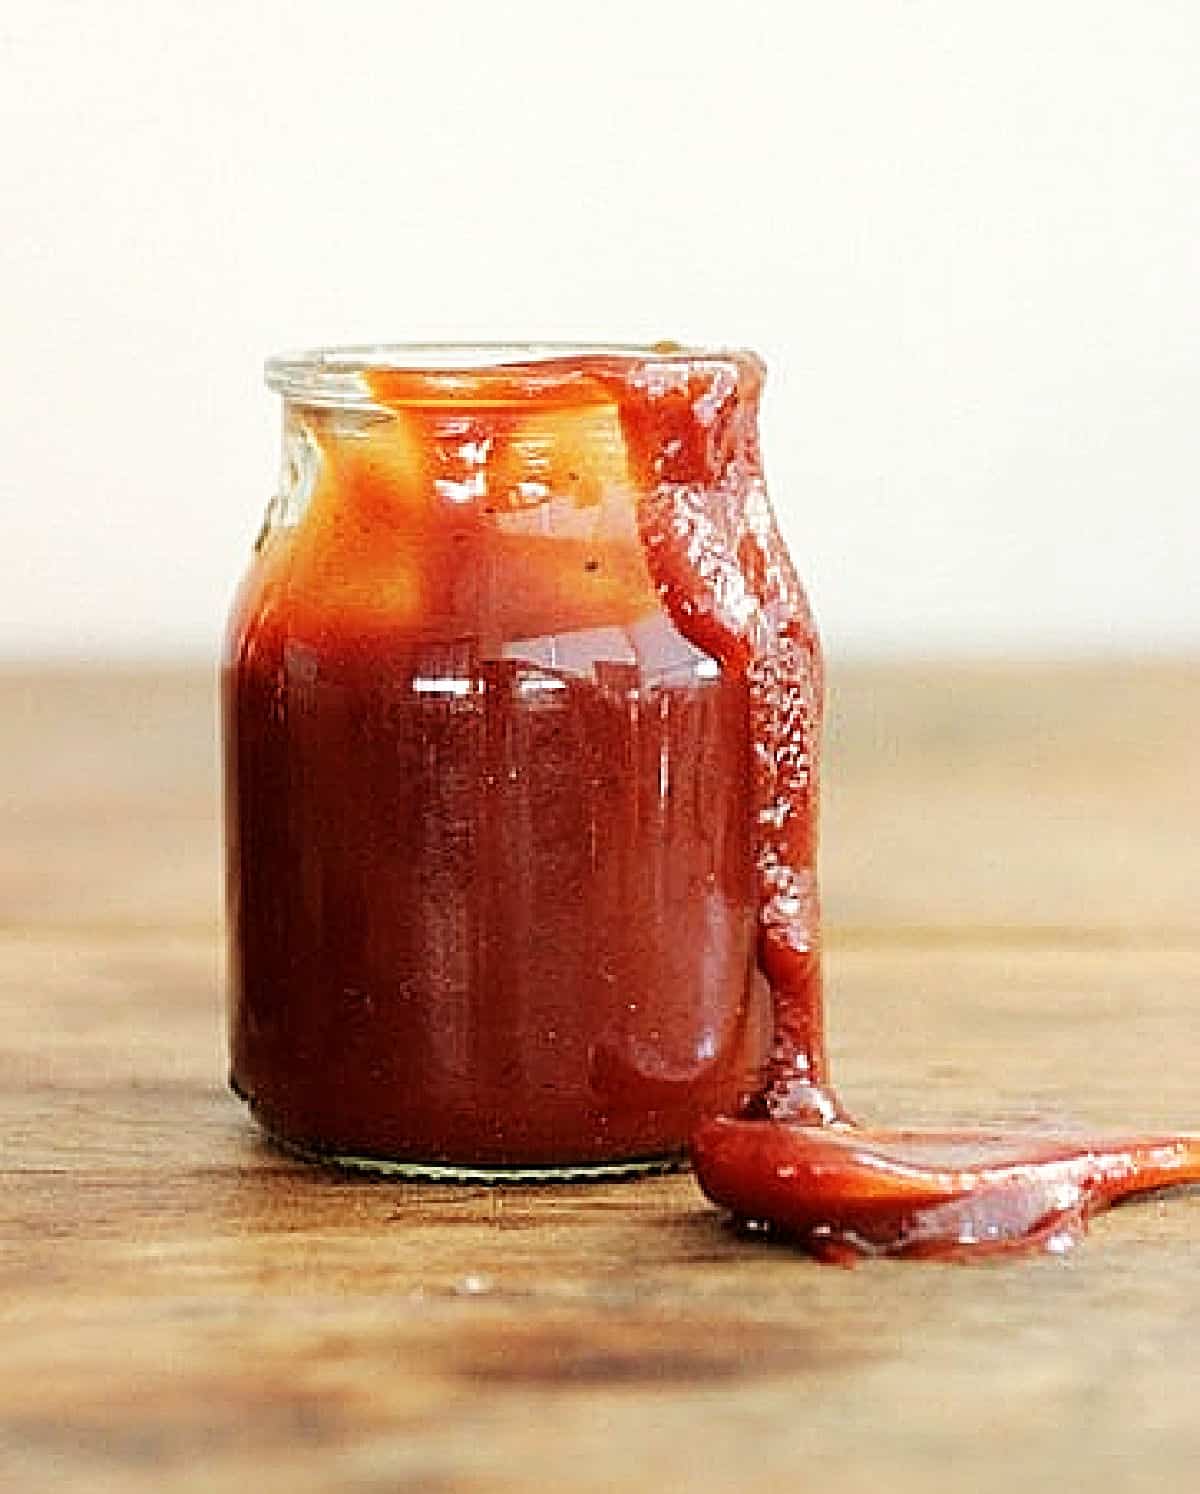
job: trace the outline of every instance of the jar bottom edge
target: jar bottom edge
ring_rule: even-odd
[[[265,1123],[258,1107],[231,1075],[229,1088],[246,1104],[265,1139],[278,1150],[297,1159],[345,1173],[385,1180],[457,1184],[494,1187],[624,1181],[687,1170],[690,1164],[686,1151],[654,1156],[593,1162],[572,1162],[532,1165],[479,1165],[392,1158],[354,1154],[294,1140]]]

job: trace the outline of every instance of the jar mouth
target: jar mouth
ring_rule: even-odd
[[[761,372],[759,360],[749,352],[689,346],[667,341],[651,344],[540,341],[536,342],[450,342],[347,345],[290,352],[270,357],[264,366],[267,385],[291,402],[309,406],[368,409],[395,404],[440,404],[462,402],[504,405],[563,400],[587,402],[596,372],[626,373],[637,370],[726,366],[735,374],[753,368]]]

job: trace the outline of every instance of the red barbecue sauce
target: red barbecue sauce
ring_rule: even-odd
[[[372,421],[311,409],[302,418],[321,455],[303,514],[266,535],[235,612],[225,682],[229,801],[232,1079],[269,1132],[305,1153],[458,1169],[515,1170],[634,1166],[681,1158],[701,1121],[742,1108],[759,1081],[770,1030],[769,992],[755,965],[756,905],[746,679],[686,639],[666,613],[649,572],[627,481],[617,408],[601,384],[550,365],[524,378],[490,369],[476,377],[374,374],[373,391],[392,416]]]
[[[870,1255],[962,1256],[1022,1248],[1063,1249],[1096,1210],[1136,1192],[1200,1179],[1200,1138],[865,1130],[852,1124],[830,1088],[824,1041],[815,850],[822,669],[812,616],[766,499],[756,435],[761,366],[749,355],[711,357],[592,356],[475,374],[373,373],[371,391],[401,424],[356,454],[323,443],[322,474],[302,524],[266,548],[235,623],[226,681],[234,899],[233,1079],[275,1134],[318,1151],[526,1166],[690,1151],[702,1190],[746,1224],[769,1228],[831,1261]],[[530,419],[543,446],[546,491],[599,489],[613,460],[639,496],[635,527],[602,550],[505,524],[528,497],[504,457],[528,462]],[[639,624],[660,629],[660,669],[597,657],[587,677],[523,655],[515,640]],[[452,524],[429,496],[453,466],[441,421],[465,390],[472,394],[467,450],[487,449],[487,500],[463,502]],[[428,770],[456,755],[488,764],[482,782]],[[414,680],[443,681],[446,699],[411,713]],[[455,651],[443,641],[482,615],[489,634]],[[393,832],[401,824],[424,838],[398,860]],[[672,777],[671,794],[647,792],[655,766]],[[527,693],[554,698],[544,717],[528,709]],[[506,841],[488,843],[488,827],[503,823]]]

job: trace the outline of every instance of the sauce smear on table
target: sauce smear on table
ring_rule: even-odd
[[[763,484],[755,424],[762,367],[741,355],[704,366],[682,362],[609,372],[636,484],[644,494],[641,531],[650,571],[679,631],[748,681],[754,756],[759,909],[758,962],[771,987],[775,1039],[764,1086],[742,1114],[708,1122],[693,1137],[692,1154],[701,1188],[740,1221],[794,1239],[822,1259],[848,1263],[862,1256],[962,1257],[1022,1249],[1065,1250],[1082,1232],[1090,1215],[1133,1194],[1200,1180],[1200,1136],[1063,1135],[983,1130],[890,1131],[856,1128],[830,1088],[824,1041],[815,856],[818,753],[822,694],[819,647],[803,591],[777,530]]]

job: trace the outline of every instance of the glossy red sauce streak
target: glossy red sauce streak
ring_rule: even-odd
[[[648,364],[613,380],[632,477],[641,498],[640,529],[651,575],[679,631],[747,681],[755,794],[753,837],[758,885],[758,962],[772,993],[773,1043],[766,1080],[755,1103],[762,1114],[829,1122],[841,1114],[828,1082],[823,1010],[819,904],[815,872],[819,750],[823,685],[819,643],[805,595],[776,525],[763,482],[756,423],[763,369],[743,354],[702,363]]]
[[[1075,1242],[1093,1213],[1132,1194],[1197,1180],[1200,1175],[1200,1143],[1195,1138],[1109,1135],[1080,1138],[1008,1131],[884,1132],[842,1127],[816,1128],[729,1118],[704,1125],[692,1145],[699,1182],[709,1196],[743,1221],[764,1224],[830,1262],[851,1263],[859,1256],[963,1257],[1038,1248],[1061,1252]]]

